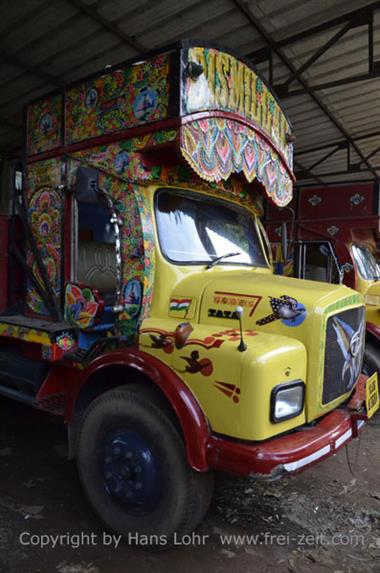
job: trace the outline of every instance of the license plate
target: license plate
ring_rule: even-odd
[[[375,373],[367,379],[366,386],[366,410],[368,418],[371,418],[376,411],[378,410],[379,406],[379,394],[377,373]]]

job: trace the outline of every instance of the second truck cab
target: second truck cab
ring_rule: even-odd
[[[366,306],[366,347],[364,357],[364,370],[368,375],[380,370],[380,269],[376,256],[379,260],[380,219],[379,194],[378,184],[342,184],[338,186],[331,185],[324,188],[299,188],[297,202],[294,198],[285,210],[269,204],[266,215],[266,227],[272,244],[275,268],[278,272],[301,278],[348,285],[363,295]],[[289,244],[287,261],[284,261],[281,244],[281,235],[284,223],[287,225]]]

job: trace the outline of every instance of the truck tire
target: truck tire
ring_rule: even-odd
[[[169,416],[151,400],[141,387],[132,384],[103,393],[91,403],[85,411],[78,438],[77,462],[80,479],[87,497],[96,515],[107,529],[121,535],[128,544],[151,550],[162,550],[169,547],[183,536],[193,531],[208,509],[213,494],[213,473],[195,473],[188,464],[182,438]]]
[[[378,373],[378,377],[380,377],[380,349],[378,350],[371,344],[367,343],[365,347],[363,363],[362,372],[368,376],[369,376],[376,372]],[[380,384],[380,378],[379,381]]]

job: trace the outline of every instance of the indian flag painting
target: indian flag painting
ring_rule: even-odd
[[[192,300],[191,298],[172,298],[170,301],[170,305],[169,309],[170,313],[175,313],[176,317],[177,316],[185,317],[188,311],[191,304]]]

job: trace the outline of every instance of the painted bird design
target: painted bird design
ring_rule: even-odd
[[[150,338],[152,342],[152,348],[163,348],[172,342],[168,339],[166,334],[160,332],[159,336],[157,336],[152,334],[151,333]]]
[[[195,350],[191,352],[190,357],[184,356],[180,357],[187,362],[187,366],[185,368],[185,372],[192,374],[200,373],[205,376],[209,376],[213,370],[212,362],[207,358],[198,359],[200,358],[199,351]]]
[[[307,311],[303,308],[299,308],[297,300],[293,298],[286,295],[283,295],[278,298],[274,297],[270,297],[270,303],[273,313],[256,321],[256,324],[261,325],[268,324],[277,320],[294,320],[298,317]]]
[[[199,361],[199,352],[195,350],[196,351],[192,351],[190,357],[182,356],[181,358],[186,361],[188,365],[186,366],[185,371],[193,374],[201,371],[203,367],[203,366]]]

